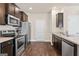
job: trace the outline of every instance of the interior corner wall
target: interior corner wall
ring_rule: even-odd
[[[56,11],[55,9],[54,11],[53,7],[51,11],[52,19],[52,33],[56,32],[60,32],[61,30],[65,35],[68,30],[68,16],[73,15],[71,14],[76,15],[74,14],[79,15],[79,7],[78,9],[79,6],[58,6]],[[63,19],[64,23],[63,22],[64,27],[61,29],[57,28],[56,25],[56,14],[62,10],[59,10],[61,9],[63,9],[64,17]],[[59,9],[58,8],[59,8],[61,8]]]

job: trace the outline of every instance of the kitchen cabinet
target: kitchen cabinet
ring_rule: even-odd
[[[0,3],[0,25],[3,25],[7,24],[7,20],[8,14],[12,15],[20,19],[21,19],[20,8],[13,3]]]
[[[58,38],[58,50],[61,51],[62,51],[62,40],[61,39],[63,38]]]
[[[77,56],[78,53],[77,51],[78,51],[77,44],[74,43],[65,39],[54,34],[51,36],[54,37],[52,38],[54,45],[54,48],[59,51],[58,53],[60,53],[62,56]],[[53,38],[54,38],[54,39]]]
[[[8,11],[7,10],[8,14],[10,14],[14,16],[15,14],[15,5],[13,3],[9,3],[8,5],[7,3],[7,7]]]
[[[1,43],[1,53],[3,54],[7,54],[9,56],[13,56],[13,40],[11,40]]]
[[[21,21],[25,22],[28,21],[28,17],[27,14],[23,13],[25,12],[20,12],[21,14]]]
[[[54,47],[61,52],[62,50],[62,38],[59,37],[55,35],[53,35],[54,39],[53,38]]]
[[[5,4],[4,3],[0,3],[0,25],[4,25],[5,23]]]
[[[54,43],[54,47],[57,48],[57,38],[56,40],[55,35],[53,35],[54,39],[52,39],[53,43]]]
[[[20,8],[16,5],[13,3],[8,3],[10,4],[6,4],[8,5],[6,6],[8,10],[7,9],[8,14],[12,15],[20,19],[21,15],[20,17]]]
[[[14,16],[20,19],[21,19],[20,9],[16,4],[15,7],[15,15]]]

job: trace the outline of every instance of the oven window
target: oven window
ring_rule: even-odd
[[[24,43],[24,42],[21,38],[17,40],[17,49],[19,49]]]
[[[18,24],[18,20],[15,19],[10,17],[10,23],[17,24]]]

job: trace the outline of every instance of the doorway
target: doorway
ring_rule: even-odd
[[[35,23],[35,40],[38,41],[44,41],[45,39],[45,34],[46,28],[46,24],[45,20],[36,20]]]

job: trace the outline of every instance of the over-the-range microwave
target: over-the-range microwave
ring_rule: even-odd
[[[13,16],[9,14],[7,16],[7,21],[6,21],[8,25],[15,26],[20,26],[20,19],[15,17],[16,16]]]

